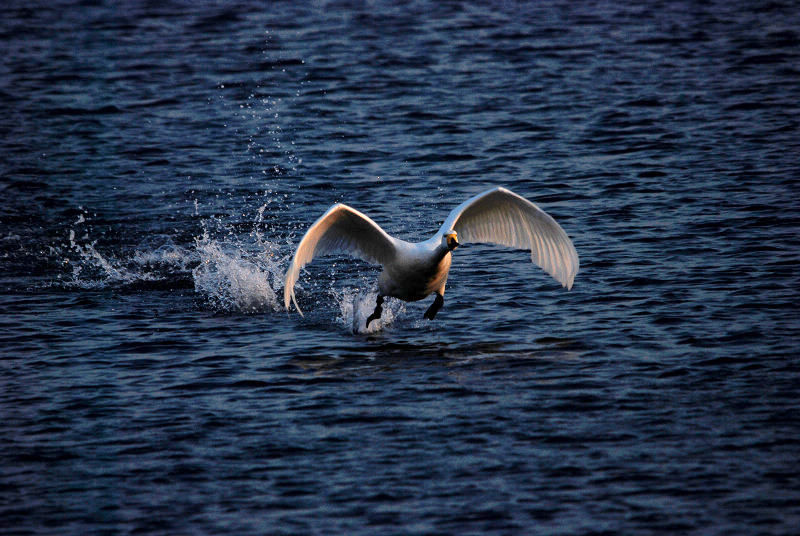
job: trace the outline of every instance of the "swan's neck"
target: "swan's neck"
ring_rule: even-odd
[[[450,249],[443,245],[439,245],[435,251],[434,258],[437,265],[449,252],[450,254]]]

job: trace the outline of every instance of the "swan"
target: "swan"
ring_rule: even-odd
[[[444,303],[444,292],[454,250],[463,242],[491,243],[530,250],[532,261],[569,290],[579,269],[579,258],[573,243],[558,223],[535,204],[503,187],[495,187],[472,197],[452,210],[436,234],[425,242],[411,243],[391,236],[366,215],[344,204],[334,204],[310,227],[301,240],[285,276],[284,303],[288,312],[291,301],[302,316],[302,312],[295,298],[294,287],[301,269],[316,257],[337,253],[345,253],[368,262],[379,264],[383,267],[378,280],[378,293],[375,311],[366,319],[366,328],[372,321],[381,318],[384,297],[392,297],[409,302],[421,300],[433,293],[435,300],[423,316],[432,321]]]

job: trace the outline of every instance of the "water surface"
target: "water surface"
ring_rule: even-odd
[[[800,10],[790,2],[610,5],[413,2],[400,8],[388,2],[247,3],[95,2],[32,5],[12,1],[0,20],[3,55],[0,65],[0,389],[0,516],[5,534],[145,533],[150,534],[553,534],[602,533],[791,534],[800,524],[798,313],[800,103]],[[581,270],[570,293],[529,262],[525,252],[471,244],[456,250],[444,306],[433,323],[421,319],[429,303],[388,302],[383,320],[367,333],[351,329],[372,311],[376,268],[337,256],[314,261],[296,290],[306,318],[282,310],[282,277],[303,231],[334,202],[346,202],[406,241],[430,237],[454,206],[492,185],[505,186],[537,203],[562,223],[581,256]]]

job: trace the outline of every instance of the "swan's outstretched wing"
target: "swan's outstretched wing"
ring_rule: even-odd
[[[390,260],[395,252],[394,239],[385,232],[370,218],[358,211],[344,204],[336,204],[327,210],[310,228],[301,240],[285,277],[284,297],[285,307],[289,309],[290,299],[302,316],[302,312],[295,299],[294,287],[302,267],[309,263],[313,258],[334,253],[346,253],[365,261],[383,264]]]
[[[441,228],[440,234],[454,229],[458,234],[459,241],[493,243],[524,249],[531,251],[531,260],[568,289],[572,287],[574,279],[579,267],[578,255],[569,237],[554,219],[530,201],[502,187],[498,187],[482,193],[468,200],[457,207],[451,212]]]

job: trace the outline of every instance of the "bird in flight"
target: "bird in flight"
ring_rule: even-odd
[[[409,302],[421,300],[433,293],[436,297],[423,316],[432,321],[444,303],[444,292],[454,250],[463,242],[493,243],[530,251],[532,261],[569,290],[579,269],[579,258],[572,241],[554,219],[532,202],[502,187],[496,187],[474,196],[452,210],[436,234],[424,242],[412,243],[390,236],[368,216],[344,204],[334,204],[310,227],[301,240],[285,276],[284,303],[288,311],[292,301],[302,316],[293,291],[301,268],[319,256],[342,253],[383,266],[378,281],[378,293],[375,311],[366,319],[366,328],[372,321],[381,318],[384,297],[392,297]]]

